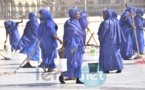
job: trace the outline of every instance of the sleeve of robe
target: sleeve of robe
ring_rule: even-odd
[[[57,35],[57,33],[55,29],[55,23],[47,21],[46,24],[46,25],[49,29],[50,30],[49,35]]]
[[[126,20],[131,27],[133,26],[133,22],[131,16],[128,18],[126,19],[128,20]]]
[[[52,22],[47,21],[46,24],[46,28],[47,26],[48,30],[51,30],[47,32],[49,36],[50,34],[52,36],[53,35],[57,35],[57,33],[55,28],[55,24],[56,23]],[[53,46],[56,47],[58,46],[57,40],[54,38],[53,39],[54,43],[53,41]]]
[[[16,27],[21,23],[19,22],[14,22],[16,23]]]

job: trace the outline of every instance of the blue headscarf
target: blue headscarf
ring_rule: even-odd
[[[107,9],[102,12],[105,14],[106,18],[104,19],[107,19],[112,18],[112,14],[111,10]]]
[[[120,19],[120,24],[121,26],[125,24],[127,18],[131,17],[130,14],[130,12],[134,12],[135,8],[135,7],[130,6],[128,7],[127,8],[123,14]],[[132,23],[132,22],[131,21],[131,23]]]
[[[64,42],[68,40],[74,35],[75,35],[79,36],[83,44],[83,34],[82,29],[78,20],[76,19],[74,19],[74,18],[76,14],[79,10],[77,8],[73,8],[69,10],[69,13],[70,19],[66,21],[65,25],[64,26],[64,33],[63,40]]]
[[[136,14],[138,14],[142,16],[144,15],[144,11],[143,8],[139,8],[138,10],[137,8]]]
[[[40,9],[39,13],[42,13],[43,15],[44,16],[40,18],[40,22],[41,21],[45,20],[48,21],[46,20],[53,21],[50,11],[49,11],[45,9]]]
[[[86,11],[82,11],[80,14],[80,18],[79,21],[81,26],[84,31],[88,25],[87,18],[88,15]]]
[[[118,14],[118,12],[117,11],[113,11],[112,14],[113,18],[117,18]]]
[[[29,20],[35,22],[37,21],[37,19],[34,13],[29,13]]]
[[[128,9],[124,10],[130,13],[132,10],[133,12],[133,8],[134,7],[130,6],[126,8]]]
[[[86,19],[87,19],[88,14],[87,13],[86,11],[82,11],[80,14],[80,17]]]
[[[131,6],[134,13],[136,12],[136,7],[135,6]]]
[[[15,26],[16,28],[18,24],[16,22],[10,21],[5,21],[4,24],[5,27],[7,32],[10,34],[11,34],[15,31],[13,29]]]
[[[109,10],[105,10],[103,11],[106,16],[106,18],[100,25],[98,33],[99,37],[100,44],[101,43],[106,42],[104,43],[108,42],[106,43],[116,44],[120,44],[125,42],[126,41],[121,29],[119,23],[115,20],[111,18],[112,16],[112,12]]]
[[[75,16],[77,12],[78,12],[80,11],[76,8],[71,8],[69,11],[69,17],[72,19],[74,19]]]
[[[18,50],[31,45],[35,43],[36,41],[37,43],[38,37],[38,28],[39,24],[34,13],[29,13],[29,20],[26,25],[24,31],[24,32],[17,46],[17,50]]]
[[[5,21],[4,24],[6,28],[10,27],[12,25],[12,21]]]

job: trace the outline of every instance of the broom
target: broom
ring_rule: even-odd
[[[9,72],[0,73],[0,76],[5,75],[7,75],[16,74],[21,67],[27,60],[27,62],[31,61],[27,59],[33,58],[32,57],[34,54],[36,50],[40,45],[40,40],[39,40],[36,46],[32,52],[31,52],[29,56],[26,56],[28,57],[24,60],[23,61],[19,66],[18,68],[17,66],[17,69],[15,71]]]
[[[4,56],[5,55],[0,54],[0,57],[1,55],[4,59],[1,60],[10,60],[12,59]]]

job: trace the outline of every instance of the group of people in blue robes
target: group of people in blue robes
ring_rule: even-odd
[[[144,27],[144,18],[143,20],[144,10],[141,8],[137,9],[133,6],[129,6],[121,16],[120,21],[117,17],[118,13],[115,11],[112,12],[109,10],[108,9],[103,11],[103,16],[104,20],[100,25],[98,33],[98,35],[100,43],[100,51],[99,62],[100,70],[104,71],[104,73],[109,73],[109,71],[116,70],[118,71],[115,73],[121,73],[121,72],[123,68],[123,59],[126,60],[126,59],[128,60],[133,56],[136,51],[137,53],[137,46],[135,45],[138,44],[139,48],[139,53],[142,54],[143,54],[144,50],[144,31],[143,33]],[[137,33],[137,37],[135,37],[133,29]],[[134,40],[137,38],[138,43]]]
[[[144,50],[144,35],[143,30],[144,24],[144,20],[142,16],[144,15],[144,10],[141,8],[140,8],[136,10],[137,9],[133,6],[129,6],[125,11],[121,17],[120,20],[120,25],[127,41],[126,43],[122,45],[121,50],[122,59],[123,58],[126,60],[130,59],[137,51],[137,45],[138,43],[139,49],[139,54],[143,54]],[[133,29],[134,31],[135,29],[135,31],[137,35],[137,37],[135,37]],[[135,39],[137,38],[137,43],[136,43]]]
[[[26,24],[26,26],[24,30],[24,32],[21,38],[17,29],[19,22],[7,21],[4,22],[5,27],[7,32],[6,35],[10,34],[10,43],[12,46],[12,50],[20,50],[20,53],[27,54],[28,61],[27,62],[24,66],[25,67],[33,67],[29,64],[30,60],[39,61],[40,57],[40,48],[41,50],[42,61],[39,67],[43,68],[45,72],[52,72],[57,67],[54,62],[54,58],[58,57],[57,56],[57,52],[58,42],[63,45],[62,46],[61,51],[64,52],[64,56],[67,60],[67,70],[66,72],[62,72],[59,78],[60,83],[65,84],[65,82],[64,77],[69,78],[76,78],[76,83],[79,84],[84,84],[79,79],[81,76],[81,71],[83,60],[84,49],[86,38],[86,29],[88,26],[87,18],[88,16],[87,12],[85,11],[80,12],[79,9],[75,8],[71,8],[69,11],[69,19],[65,22],[64,26],[64,30],[63,41],[57,36],[57,30],[58,28],[51,15],[51,12],[45,9],[41,9],[39,10],[40,18],[40,23],[38,23],[37,19],[34,13],[30,13],[29,16],[29,20]],[[128,59],[132,57],[135,51],[136,52],[137,51],[136,47],[135,38],[133,34],[133,30],[136,30],[139,48],[140,54],[143,54],[144,48],[144,38],[143,29],[145,23],[143,18],[144,10],[140,8],[136,10],[136,8],[132,6],[129,6],[121,16],[120,20],[116,17],[118,16],[118,12],[107,9],[103,10],[103,14],[104,21],[102,21],[99,27],[98,32],[98,38],[100,43],[99,60],[99,64],[100,70],[104,72],[105,73],[109,73],[110,71],[117,70],[116,73],[121,73],[123,68],[123,59]],[[35,52],[32,54],[33,50]]]

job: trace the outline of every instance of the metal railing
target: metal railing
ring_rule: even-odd
[[[26,17],[27,19],[27,15],[31,12],[34,12],[37,16],[38,14],[39,9],[43,8],[47,9],[51,11],[53,17],[56,18],[61,18],[68,17],[68,10],[73,7],[76,7],[80,9],[81,10],[86,10],[88,12],[89,16],[97,16],[101,14],[99,13],[101,13],[103,9],[107,8],[113,10],[115,10],[119,12],[119,14],[122,14],[125,8],[125,4],[120,1],[118,2],[120,3],[114,4],[77,4],[67,5],[65,4],[55,5],[50,4],[46,5],[48,4],[38,5],[15,5],[9,2],[10,3],[2,4],[0,6],[0,19],[17,19],[21,16],[23,15],[25,19]],[[129,5],[133,5],[137,7],[138,8],[145,8],[145,3],[128,3],[128,7]]]

